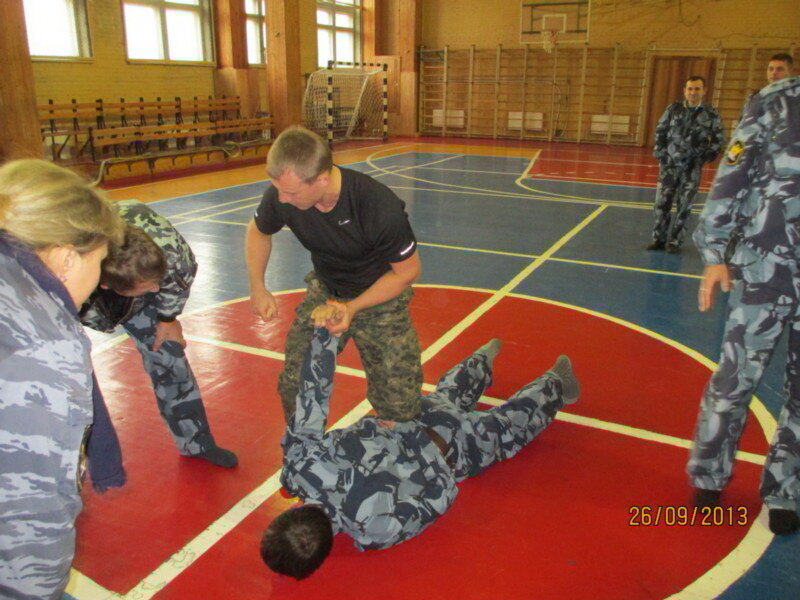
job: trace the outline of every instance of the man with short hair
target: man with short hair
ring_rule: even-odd
[[[168,427],[181,454],[205,459],[216,466],[232,469],[239,461],[234,453],[217,445],[211,432],[198,385],[184,351],[186,344],[178,318],[187,302],[197,269],[195,257],[187,242],[165,217],[161,216],[145,204],[137,201],[123,201],[115,203],[121,218],[126,223],[125,240],[122,246],[114,249],[103,263],[100,284],[81,309],[80,317],[83,324],[100,331],[111,332],[120,324],[134,341],[153,384],[156,399],[160,413]]]
[[[504,404],[485,411],[474,411],[477,401],[492,381],[492,363],[501,345],[494,339],[445,374],[432,394],[422,399],[422,413],[412,421],[396,423],[365,416],[348,428],[325,431],[336,360],[337,340],[323,327],[317,327],[302,366],[302,384],[282,442],[284,457],[281,484],[291,493],[299,497],[305,505],[288,510],[275,518],[266,530],[260,547],[263,560],[276,572],[300,579],[309,576],[324,560],[330,550],[333,535],[341,531],[351,536],[359,550],[387,548],[419,534],[449,508],[458,493],[456,484],[516,454],[547,427],[564,405],[576,402],[581,390],[568,358],[562,355],[548,372],[519,390]]]
[[[778,53],[771,56],[767,68],[767,79],[770,84],[785,78],[792,76],[793,59],[791,55],[787,53]]]
[[[800,529],[797,502],[800,492],[800,297],[800,126],[800,77],[783,78],[765,87],[751,99],[727,149],[693,238],[706,265],[699,291],[699,307],[702,312],[711,309],[716,286],[730,293],[720,361],[703,394],[693,446],[687,470],[694,489],[696,506],[714,506],[730,478],[738,444],[747,416],[748,405],[784,331],[788,329],[788,346],[785,390],[786,398],[764,466],[760,494],[769,511],[769,526],[774,534],[788,534]],[[725,256],[733,232],[739,231],[741,238],[730,259]]]
[[[279,378],[278,387],[287,421],[295,410],[300,365],[312,334],[310,314],[317,305],[328,303],[337,308],[336,316],[328,321],[328,330],[341,337],[340,350],[352,336],[359,351],[368,381],[367,397],[380,417],[400,421],[411,419],[418,414],[422,373],[418,338],[409,314],[409,304],[412,294],[411,284],[419,277],[421,266],[416,240],[405,212],[405,205],[389,188],[360,172],[334,165],[330,149],[319,136],[301,127],[290,127],[275,140],[268,154],[267,167],[272,183],[267,189],[246,234],[245,251],[253,312],[267,322],[277,315],[277,302],[264,283],[265,273],[271,257],[273,235],[286,225],[310,253],[314,270],[306,276],[307,290],[287,337],[284,369]]]
[[[670,253],[679,253],[685,234],[684,230],[700,180],[703,165],[714,160],[724,145],[724,135],[718,110],[702,102],[706,92],[704,77],[692,76],[687,79],[684,89],[684,100],[670,104],[660,118],[656,127],[654,154],[660,165],[658,184],[654,207],[654,223],[651,242],[646,250],[665,250]],[[675,217],[671,216],[673,202],[676,206]]]

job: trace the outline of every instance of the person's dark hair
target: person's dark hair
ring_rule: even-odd
[[[793,58],[790,54],[786,53],[776,53],[770,57],[769,61],[782,61],[787,63],[791,67],[793,64]]]
[[[289,576],[299,580],[308,577],[322,564],[329,554],[333,544],[333,530],[330,519],[320,507],[313,505],[305,505],[285,511],[277,516],[269,525],[262,538],[260,548],[261,557],[268,567],[276,573]]]
[[[702,76],[696,75],[692,75],[687,78],[686,82],[695,81],[701,81],[703,85],[704,89],[706,86],[706,79]]]
[[[108,257],[103,261],[101,274],[100,283],[117,292],[125,292],[132,289],[141,281],[161,281],[166,273],[167,269],[167,262],[163,252],[147,233],[140,228],[126,223],[123,242],[120,246],[110,247]]]
[[[283,131],[272,144],[267,157],[267,172],[272,179],[277,179],[287,170],[293,171],[300,179],[306,182],[310,182],[317,178],[321,173],[331,171],[333,164],[332,155],[329,147],[318,135],[301,126],[292,126]]]

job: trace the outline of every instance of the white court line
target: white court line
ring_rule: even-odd
[[[240,198],[221,203],[216,203],[210,206],[205,206],[195,209],[186,211],[169,216],[169,219],[185,218],[187,215],[191,215],[202,212],[209,212],[217,210],[221,207],[229,206],[235,204],[260,199],[263,194],[244,198]]]

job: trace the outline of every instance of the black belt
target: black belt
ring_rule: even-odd
[[[431,427],[423,427],[423,429],[432,442],[436,445],[450,468],[455,471],[456,467],[455,462],[448,446],[444,439]]]

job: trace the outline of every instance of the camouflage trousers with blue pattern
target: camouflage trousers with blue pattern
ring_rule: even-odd
[[[146,301],[141,309],[137,310],[130,319],[121,325],[133,339],[142,358],[144,366],[151,379],[159,411],[169,429],[180,453],[184,455],[197,455],[215,446],[202,400],[199,386],[190,366],[183,347],[175,341],[164,342],[158,351],[152,351],[158,319],[157,307],[152,303]]]
[[[357,313],[351,323],[349,330],[341,336],[338,348],[341,353],[350,337],[354,340],[366,373],[368,399],[380,418],[401,421],[412,419],[419,413],[421,384],[423,380],[418,337],[410,318],[409,305],[413,291],[409,288],[396,298]],[[295,410],[300,368],[313,333],[313,326],[310,316],[313,309],[329,300],[348,301],[333,295],[315,273],[311,272],[305,279],[307,286],[306,295],[296,310],[296,316],[286,339],[285,362],[284,370],[279,377],[278,386],[287,422]]]
[[[685,235],[685,227],[699,185],[703,163],[697,162],[696,164],[678,165],[663,162],[660,167],[654,209],[654,223],[652,237],[654,241],[682,245]],[[674,218],[672,214],[673,203],[676,207],[676,212]]]
[[[537,436],[552,422],[563,403],[561,380],[553,374],[546,373],[523,387],[509,398],[506,403],[486,411],[474,411],[477,401],[492,381],[491,363],[482,352],[478,351],[448,371],[439,381],[435,391],[423,399],[419,422],[439,435],[446,445],[446,461],[453,467],[456,480],[460,481],[476,475],[493,465],[512,457]]]
[[[721,359],[706,388],[702,401],[693,446],[687,468],[691,483],[696,488],[721,490],[729,481],[738,444],[747,416],[749,403],[784,331],[788,328],[788,348],[785,383],[786,400],[778,419],[778,426],[771,443],[762,475],[760,494],[769,508],[795,509],[796,500],[800,492],[800,333],[800,276],[793,274],[786,265],[754,260],[751,252],[746,266],[731,268],[735,278],[728,302],[729,312],[722,343]],[[747,255],[747,249],[739,247],[737,256]]]

